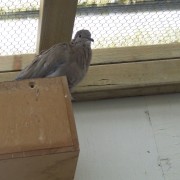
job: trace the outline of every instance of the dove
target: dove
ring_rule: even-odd
[[[87,30],[79,30],[75,35],[74,39],[69,43],[60,43],[53,46],[49,49],[45,51],[43,51],[38,55],[35,58],[30,65],[29,65],[19,73],[15,80],[31,79],[36,78],[44,78],[51,77],[66,76],[67,78],[68,83],[70,91],[71,92],[73,87],[75,86],[83,79],[87,72],[92,58],[91,42],[95,42],[94,41],[91,37],[91,33]]]

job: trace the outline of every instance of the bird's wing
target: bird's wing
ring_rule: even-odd
[[[20,73],[16,78],[16,80],[32,78],[38,78],[45,77],[49,75],[55,71],[56,69],[62,65],[67,63],[69,59],[69,53],[70,55],[69,48],[69,44],[65,43],[60,43],[55,45],[46,51],[43,52],[37,56],[36,57],[32,63],[23,70]]]

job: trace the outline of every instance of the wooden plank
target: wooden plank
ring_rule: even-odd
[[[180,67],[180,58],[175,60],[153,61],[146,62],[132,63],[117,64],[109,65],[103,65],[95,66],[91,67],[85,79],[79,85],[75,90],[73,96],[77,100],[89,100],[94,99],[109,98],[127,96],[141,95],[154,94],[164,93],[179,92],[180,90],[180,75],[179,71]]]
[[[3,73],[0,73],[0,82],[9,81],[13,81],[19,72],[7,72]]]
[[[53,180],[57,179],[62,180],[73,180],[76,168],[78,157],[78,153],[77,151],[75,152],[68,152],[64,153],[47,155],[43,156],[35,156],[20,158],[15,158],[3,160],[0,161],[0,167],[1,179],[6,180],[15,180],[13,179],[22,180]]]
[[[67,79],[66,78],[62,78],[62,82],[64,90],[64,93],[66,93],[66,98],[65,98],[68,109],[67,113],[69,121],[70,128],[71,132],[71,136],[73,143],[73,148],[77,150],[79,150],[79,145],[77,131],[75,121],[74,116],[72,112],[73,112],[71,101],[71,95],[69,91]]]
[[[142,96],[153,95],[162,94],[175,93],[180,92],[180,83],[176,84],[172,84],[156,86],[155,85],[153,86],[141,87],[127,88],[123,89],[123,88],[107,90],[96,91],[84,92],[76,92],[72,95],[74,99],[74,101],[81,101],[96,100],[103,99],[118,98],[123,97]]]
[[[105,90],[120,89],[139,87],[153,86],[156,85],[170,84],[179,83],[180,81],[180,75],[179,71],[180,67],[180,59],[173,60],[171,59],[172,60],[154,61],[145,62],[129,63],[118,64],[106,65],[92,66],[89,71],[88,74],[83,81],[79,84],[78,88],[76,88],[75,92],[84,92]]]
[[[109,98],[127,96],[154,94],[174,92],[180,92],[180,75],[179,71],[180,67],[180,59],[169,59],[171,60],[152,61],[142,62],[122,63],[118,64],[104,65],[91,66],[87,75],[83,81],[74,89],[73,97],[77,100],[99,99],[104,98]],[[9,73],[0,73],[0,81],[11,80],[16,76],[18,72],[13,72]]]
[[[176,58],[180,57],[180,53],[179,48],[180,50],[180,45],[174,44],[170,44],[172,45],[155,45],[151,46],[133,47],[112,48],[104,49],[93,49],[93,54],[92,61],[91,65],[106,64],[116,63],[133,62],[146,61],[157,60],[161,60],[171,58]],[[0,56],[0,71],[9,71],[20,70],[24,68],[26,66],[31,63],[35,56],[35,54],[22,54],[24,55],[4,56]]]
[[[0,56],[0,72],[10,71],[14,71],[23,69],[25,67],[29,64],[30,64],[33,59],[34,59],[35,55],[36,54],[21,54],[23,55],[19,55],[5,56]]]
[[[21,81],[5,82],[0,83],[0,141],[0,170],[1,178],[5,180],[11,180],[15,179],[22,180],[26,179],[29,180],[38,180],[63,179],[72,180],[74,176],[79,152],[79,148],[77,135],[70,97],[70,95],[67,84],[67,81],[65,77],[56,77],[58,78],[31,79]],[[8,173],[6,170],[8,166]]]
[[[94,49],[93,52],[92,64],[106,64],[111,63],[130,62],[144,61],[166,59],[172,58],[176,58],[180,57],[180,44],[166,44],[164,45],[153,45],[147,46],[127,47],[114,48],[100,49]]]
[[[60,42],[69,42],[71,39],[73,28],[76,11],[77,5],[77,0],[68,0],[64,1],[60,0],[50,0],[52,1],[46,0],[41,0],[40,14],[39,27],[39,35],[37,48],[39,52],[47,49],[53,45]]]
[[[63,149],[64,152],[71,150],[67,147],[72,147],[71,151],[78,149],[78,143],[74,119],[71,106],[70,99],[69,91],[65,82],[64,77],[61,77],[49,79],[49,78],[9,82],[0,82],[0,121],[1,119],[0,128],[1,128],[0,135],[0,153],[3,157],[4,154],[9,154],[11,159],[11,153],[16,154],[14,153],[19,153],[20,157],[23,151],[23,156],[32,155],[28,152],[34,151],[33,155],[42,155],[41,151],[45,152],[50,153],[49,149],[56,149],[56,152],[59,152],[58,149]]]

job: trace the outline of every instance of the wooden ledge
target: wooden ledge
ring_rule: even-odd
[[[75,90],[73,96],[77,100],[88,100],[109,98],[129,96],[144,95],[167,93],[180,92],[180,75],[179,71],[180,67],[180,59],[171,59],[169,60],[155,61],[139,62],[119,64],[105,65],[94,66],[90,68],[89,72],[85,79],[79,85]]]
[[[87,75],[83,81],[74,89],[73,97],[78,101],[83,100],[89,100],[109,98],[117,97],[130,96],[143,95],[154,94],[167,93],[180,92],[180,75],[179,71],[180,67],[180,59],[170,59],[168,60],[148,61],[127,63],[111,64],[91,66]],[[16,76],[18,72],[10,72],[8,73],[0,73],[0,81],[4,81],[11,80]]]
[[[92,61],[91,65],[114,64],[123,63],[133,62],[150,61],[159,60],[170,59],[179,58],[180,56],[180,44],[166,44],[164,45],[157,45],[145,46],[131,47],[111,48],[97,49],[93,49],[93,54]],[[2,56],[0,56],[0,72],[7,72],[20,70],[22,69],[31,63],[35,56],[35,54],[21,54],[23,55]]]

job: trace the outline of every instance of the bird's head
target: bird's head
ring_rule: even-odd
[[[92,44],[90,43],[95,41],[91,38],[91,33],[87,30],[79,30],[75,35],[75,36],[73,40],[74,43],[76,44],[80,44],[80,43],[88,45]]]

